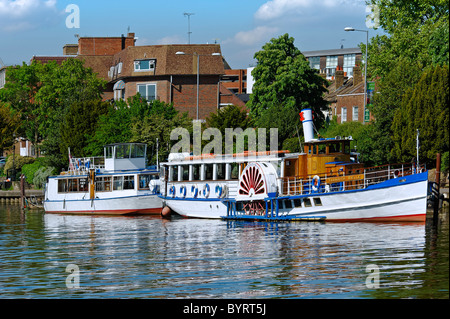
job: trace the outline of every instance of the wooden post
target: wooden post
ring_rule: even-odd
[[[25,198],[25,176],[22,174],[21,173],[20,180],[20,203],[21,209],[27,208],[26,207]]]
[[[436,163],[436,168],[435,179],[437,187],[437,197],[434,203],[433,218],[433,223],[437,223],[438,221],[439,214],[440,198],[440,176],[441,158],[441,154],[437,152]]]

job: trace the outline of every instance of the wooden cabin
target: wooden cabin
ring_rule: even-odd
[[[315,140],[304,143],[303,153],[294,158],[285,159],[285,177],[308,178],[306,177],[317,175],[321,177],[326,175],[327,177],[357,174],[363,171],[363,164],[350,161],[350,145],[351,139],[322,139],[320,140]]]

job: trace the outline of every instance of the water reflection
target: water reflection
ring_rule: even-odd
[[[89,298],[322,298],[400,298],[407,297],[448,298],[448,222],[432,235],[423,224],[315,223],[254,223],[234,221],[204,220],[175,218],[168,220],[152,217],[105,217],[52,215],[35,212],[25,214],[0,205],[0,239],[1,253],[0,289],[3,297],[25,296],[30,297]],[[65,282],[68,275],[65,271],[68,264],[76,264],[80,270],[80,289],[67,289]],[[366,266],[376,264],[380,270],[380,289],[366,288]]]

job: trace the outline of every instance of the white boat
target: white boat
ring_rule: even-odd
[[[311,110],[307,109],[302,112],[305,140],[302,153],[291,154],[281,151],[272,153],[260,152],[216,156],[212,155],[192,156],[188,154],[171,154],[168,161],[162,164],[161,197],[169,208],[182,216],[204,218],[286,220],[367,221],[424,221],[426,216],[426,208],[428,185],[428,173],[414,164],[397,164],[366,168],[360,163],[351,161],[350,148],[351,138],[314,139],[313,134]]]
[[[146,144],[138,143],[121,143],[104,146],[104,157],[88,158],[70,158],[69,170],[57,176],[49,177],[45,190],[44,208],[47,213],[82,214],[104,214],[113,215],[136,214],[161,214],[162,200],[158,197],[159,191],[159,171],[156,167],[152,168],[146,168]]]

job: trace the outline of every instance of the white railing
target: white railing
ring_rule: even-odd
[[[390,179],[415,174],[416,170],[414,166],[410,164],[390,164],[386,165],[368,168],[350,175],[343,172],[339,174],[322,174],[312,175],[305,177],[291,177],[279,178],[278,185],[282,185],[279,191],[280,195],[302,195],[314,193],[318,193],[353,190],[366,188],[371,185],[377,184]],[[317,182],[313,181],[316,175],[320,178]],[[420,171],[425,169],[421,166]]]
[[[104,157],[85,157],[83,158],[70,158],[69,161],[69,169],[68,174],[78,175],[79,174],[85,174],[91,169],[104,169],[105,167],[105,162]]]

